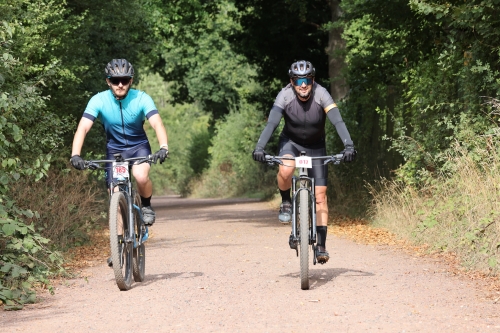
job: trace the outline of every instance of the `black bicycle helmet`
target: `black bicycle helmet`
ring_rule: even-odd
[[[289,74],[290,78],[297,77],[307,76],[311,76],[314,77],[315,75],[315,69],[309,61],[301,60],[300,61],[294,62],[291,66],[289,70]]]
[[[118,77],[133,77],[134,75],[134,69],[131,63],[129,62],[125,59],[113,59],[106,65],[105,72],[107,78]]]

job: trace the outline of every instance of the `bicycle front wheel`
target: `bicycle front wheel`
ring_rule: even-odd
[[[129,232],[129,222],[127,200],[123,192],[114,192],[111,198],[109,212],[110,246],[116,284],[120,290],[130,290],[132,283],[132,272],[133,250],[133,243],[124,241]]]
[[[136,244],[133,253],[133,277],[135,282],[143,282],[145,277],[145,244],[137,245],[141,240],[143,236],[145,229],[139,214],[135,207],[133,209],[134,213],[134,217],[135,223],[134,222],[135,232],[135,240]],[[139,194],[136,191],[133,196],[134,200],[134,205],[141,209],[141,202]]]
[[[301,289],[305,290],[309,289],[309,222],[309,192],[304,189],[300,191],[299,202],[299,239],[300,267]]]

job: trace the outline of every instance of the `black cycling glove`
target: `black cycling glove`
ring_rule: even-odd
[[[253,152],[252,154],[254,161],[262,162],[262,163],[266,162],[264,149],[260,147],[256,147]]]
[[[357,153],[357,151],[355,150],[353,145],[346,145],[344,150],[343,153],[343,158],[344,162],[351,162],[355,160]]]
[[[74,168],[80,170],[84,170],[85,168],[85,163],[83,159],[78,155],[73,155],[70,160],[71,163]]]
[[[162,164],[168,156],[168,150],[164,148],[161,148],[160,150],[156,152],[153,156],[153,163],[157,164],[155,163],[158,161]]]

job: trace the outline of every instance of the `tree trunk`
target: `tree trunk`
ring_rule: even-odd
[[[387,86],[387,109],[385,123],[386,121],[386,133],[387,137],[392,138],[394,137],[394,125],[395,103],[395,86]],[[394,151],[389,151],[390,141],[385,141],[384,154],[386,157],[386,161],[387,167],[389,171],[395,169],[395,159],[394,159],[396,152]]]
[[[329,43],[326,50],[329,58],[329,67],[330,91],[334,101],[338,101],[346,97],[348,90],[347,84],[342,74],[342,70],[345,65],[342,53],[338,51],[343,51],[345,48],[345,42],[341,36],[342,32],[341,28],[330,29],[329,36]],[[332,22],[336,22],[342,14],[340,6],[340,0],[331,0],[330,2],[331,8]]]

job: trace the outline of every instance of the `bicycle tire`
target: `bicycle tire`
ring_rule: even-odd
[[[145,250],[145,244],[143,243],[140,245],[133,249],[133,277],[135,282],[143,282],[145,278],[145,261],[146,257]],[[143,224],[138,213],[134,207],[134,216],[135,224],[134,222],[135,234],[135,240],[137,245],[143,235],[141,231]],[[142,206],[140,197],[138,193],[134,192],[133,194],[134,204],[138,206],[140,210]]]
[[[127,200],[123,192],[114,192],[110,201],[109,225],[110,233],[110,241],[111,255],[113,263],[113,269],[117,286],[121,290],[130,290],[132,283],[132,278],[133,244],[130,242],[124,242],[124,235],[127,235],[129,227],[128,222],[128,209]]]
[[[301,289],[304,290],[309,290],[309,220],[310,222],[309,213],[309,192],[305,190],[301,190],[299,198],[299,233],[300,231],[299,241],[300,267]]]

